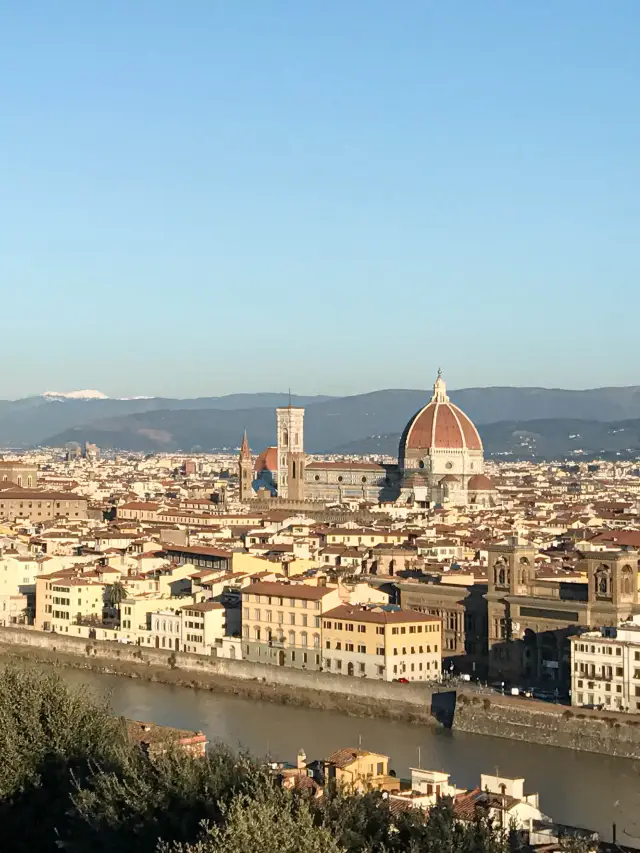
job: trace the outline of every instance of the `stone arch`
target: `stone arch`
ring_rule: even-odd
[[[528,583],[531,576],[531,563],[527,557],[524,556],[519,559],[519,582],[521,585],[525,585]]]
[[[493,577],[494,585],[499,586],[506,586],[509,582],[509,575],[508,564],[501,556],[494,564],[493,569]]]

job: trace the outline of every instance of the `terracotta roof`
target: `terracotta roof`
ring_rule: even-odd
[[[264,471],[276,472],[278,467],[277,460],[277,447],[267,447],[256,459],[254,466],[254,470],[257,475]]]
[[[434,622],[441,623],[441,619],[417,611],[407,610],[386,610],[379,608],[365,608],[349,605],[341,605],[323,614],[325,618],[342,619],[356,622],[386,624],[417,623]]]
[[[468,490],[476,491],[481,490],[494,490],[495,486],[490,478],[483,474],[477,474],[470,478],[467,486]]]
[[[378,472],[386,470],[384,466],[378,463],[372,462],[333,461],[315,461],[306,465],[306,470],[334,470],[357,471],[369,471]]]
[[[335,752],[328,757],[327,761],[334,766],[340,769],[347,767],[359,758],[371,756],[378,757],[380,754],[370,752],[365,750],[354,748],[343,748]]]
[[[243,594],[254,594],[270,596],[276,596],[284,598],[314,600],[320,600],[329,594],[335,591],[335,587],[320,587],[303,584],[289,584],[274,582],[256,582],[243,589]]]

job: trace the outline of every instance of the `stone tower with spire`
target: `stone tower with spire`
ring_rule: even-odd
[[[241,502],[247,502],[253,495],[253,490],[252,486],[253,480],[253,462],[251,453],[248,442],[246,430],[245,430],[239,455],[238,465],[239,477],[239,498]]]

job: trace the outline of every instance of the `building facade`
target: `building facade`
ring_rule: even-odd
[[[442,640],[440,619],[390,606],[363,607],[348,605],[341,605],[324,613],[322,642],[323,646],[323,668],[326,672],[390,681],[405,679],[409,681],[422,681],[439,680],[441,676],[441,662]]]
[[[614,627],[640,613],[638,590],[638,552],[630,550],[615,552],[587,552],[581,564],[587,580],[582,583],[567,583],[537,579],[535,567],[536,548],[515,541],[508,545],[492,546],[488,553],[488,582],[487,601],[489,672],[491,677],[502,680],[532,682],[548,681],[559,687],[568,688],[571,678],[570,637],[594,626]]]
[[[11,521],[22,518],[38,521],[52,520],[56,518],[86,519],[88,502],[86,498],[72,493],[43,492],[28,489],[0,491],[0,519]]]
[[[38,467],[34,464],[0,460],[0,485],[3,483],[12,483],[22,488],[31,489],[36,488],[38,476]]]
[[[256,582],[242,589],[242,631],[243,659],[256,662],[319,671],[322,667],[322,617],[326,611],[340,605],[338,588],[315,586],[300,583]]]
[[[609,627],[570,638],[572,671],[571,676],[571,704],[578,707],[599,707],[609,710],[640,713],[640,621],[635,620],[617,627]]]

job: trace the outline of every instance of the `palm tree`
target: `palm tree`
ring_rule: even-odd
[[[121,581],[115,581],[114,583],[107,586],[105,590],[104,599],[106,605],[114,610],[118,609],[120,604],[129,594]]]

